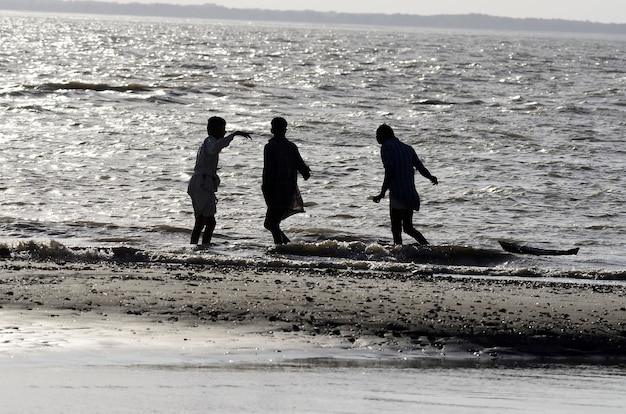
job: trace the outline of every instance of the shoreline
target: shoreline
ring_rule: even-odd
[[[528,357],[537,358],[626,358],[626,286],[527,280],[514,280],[364,271],[282,268],[196,264],[98,262],[94,263],[0,260],[0,307],[3,313],[1,354],[28,350],[161,347],[168,349],[198,349],[205,353],[244,349],[320,349],[371,350],[417,356],[500,359]]]

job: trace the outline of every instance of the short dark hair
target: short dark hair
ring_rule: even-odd
[[[288,124],[285,118],[281,117],[276,117],[272,119],[271,123],[272,129],[279,131],[283,131],[283,132],[287,130],[287,126]]]
[[[388,125],[387,124],[383,124],[378,127],[378,128],[376,132],[376,137],[379,142],[383,142],[395,136],[393,129]]]
[[[222,118],[217,116],[213,116],[208,119],[207,126],[207,131],[210,135],[212,133],[211,132],[217,128],[225,128],[226,124],[226,120]]]

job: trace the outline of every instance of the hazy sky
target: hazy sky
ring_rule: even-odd
[[[554,18],[572,20],[586,20],[607,23],[626,23],[626,0],[103,0],[121,3],[160,3],[183,4],[202,4],[209,3],[227,6],[233,8],[256,8],[294,10],[306,10],[375,13],[399,13],[425,15],[440,14],[455,14],[478,13],[509,17],[517,17]]]

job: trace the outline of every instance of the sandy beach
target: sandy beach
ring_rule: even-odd
[[[330,269],[284,269],[186,264],[100,262],[96,263],[60,263],[7,260],[0,262],[1,348],[6,353],[32,348],[87,348],[95,346],[128,346],[147,345],[228,348],[263,346],[325,346],[403,351],[440,352],[453,351],[496,358],[508,355],[559,356],[626,356],[626,289],[623,284],[499,279],[396,273],[359,272]]]

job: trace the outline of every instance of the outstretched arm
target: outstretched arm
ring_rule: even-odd
[[[219,139],[211,140],[206,140],[204,145],[206,150],[208,154],[214,154],[219,153],[223,149],[229,146],[230,144],[236,136],[242,136],[251,139],[251,133],[238,131],[236,131]]]
[[[236,131],[232,133],[228,136],[233,138],[236,136],[242,136],[246,138],[251,139],[251,133],[247,132],[240,131]]]
[[[292,147],[294,154],[296,165],[296,169],[303,177],[305,181],[309,179],[311,170],[308,166],[304,161],[296,145],[292,143]]]
[[[389,164],[389,154],[387,150],[386,152],[385,146],[381,146],[381,159],[383,164],[384,170],[384,178],[381,189],[380,193],[372,198],[375,203],[379,203],[382,198],[384,198],[386,193],[389,188],[389,183],[390,179],[389,174],[389,169],[391,168]]]
[[[372,198],[372,200],[376,203],[378,203],[384,198],[387,191],[389,187],[388,182],[388,174],[386,168],[385,170],[385,175],[381,189],[380,193]]]
[[[413,161],[414,166],[420,173],[423,176],[431,181],[433,185],[438,185],[438,181],[437,177],[433,176],[423,164],[419,159],[415,153]]]

